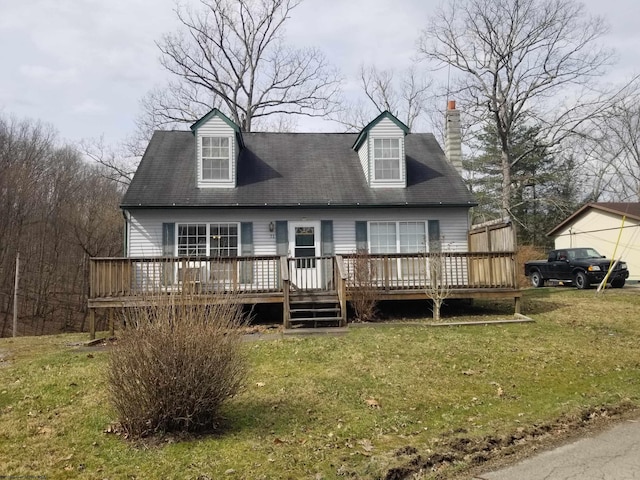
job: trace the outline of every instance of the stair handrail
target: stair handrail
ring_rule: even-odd
[[[346,326],[347,320],[346,290],[347,276],[347,272],[342,255],[335,255],[334,259],[336,267],[335,269],[336,273],[336,287],[340,308],[341,319],[340,322],[341,326]]]

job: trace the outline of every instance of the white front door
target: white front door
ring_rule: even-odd
[[[317,259],[320,255],[320,226],[319,222],[310,222],[290,222],[290,229],[289,233],[290,243],[290,251],[293,258],[291,262],[291,282],[298,288],[302,290],[308,290],[320,288],[321,284],[320,279],[321,275],[320,268],[320,263]]]

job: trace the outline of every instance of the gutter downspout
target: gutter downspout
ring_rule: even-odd
[[[125,210],[123,210],[124,225],[123,234],[123,257],[129,257],[129,249],[130,227],[130,214]]]

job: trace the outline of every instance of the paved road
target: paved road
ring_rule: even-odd
[[[537,455],[505,469],[476,476],[474,480],[640,480],[640,419],[627,421],[600,433]]]

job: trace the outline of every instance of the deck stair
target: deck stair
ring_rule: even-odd
[[[330,327],[337,327],[342,326],[342,314],[337,293],[330,291],[323,291],[318,293],[312,292],[291,293],[289,300],[289,328],[307,328]]]

